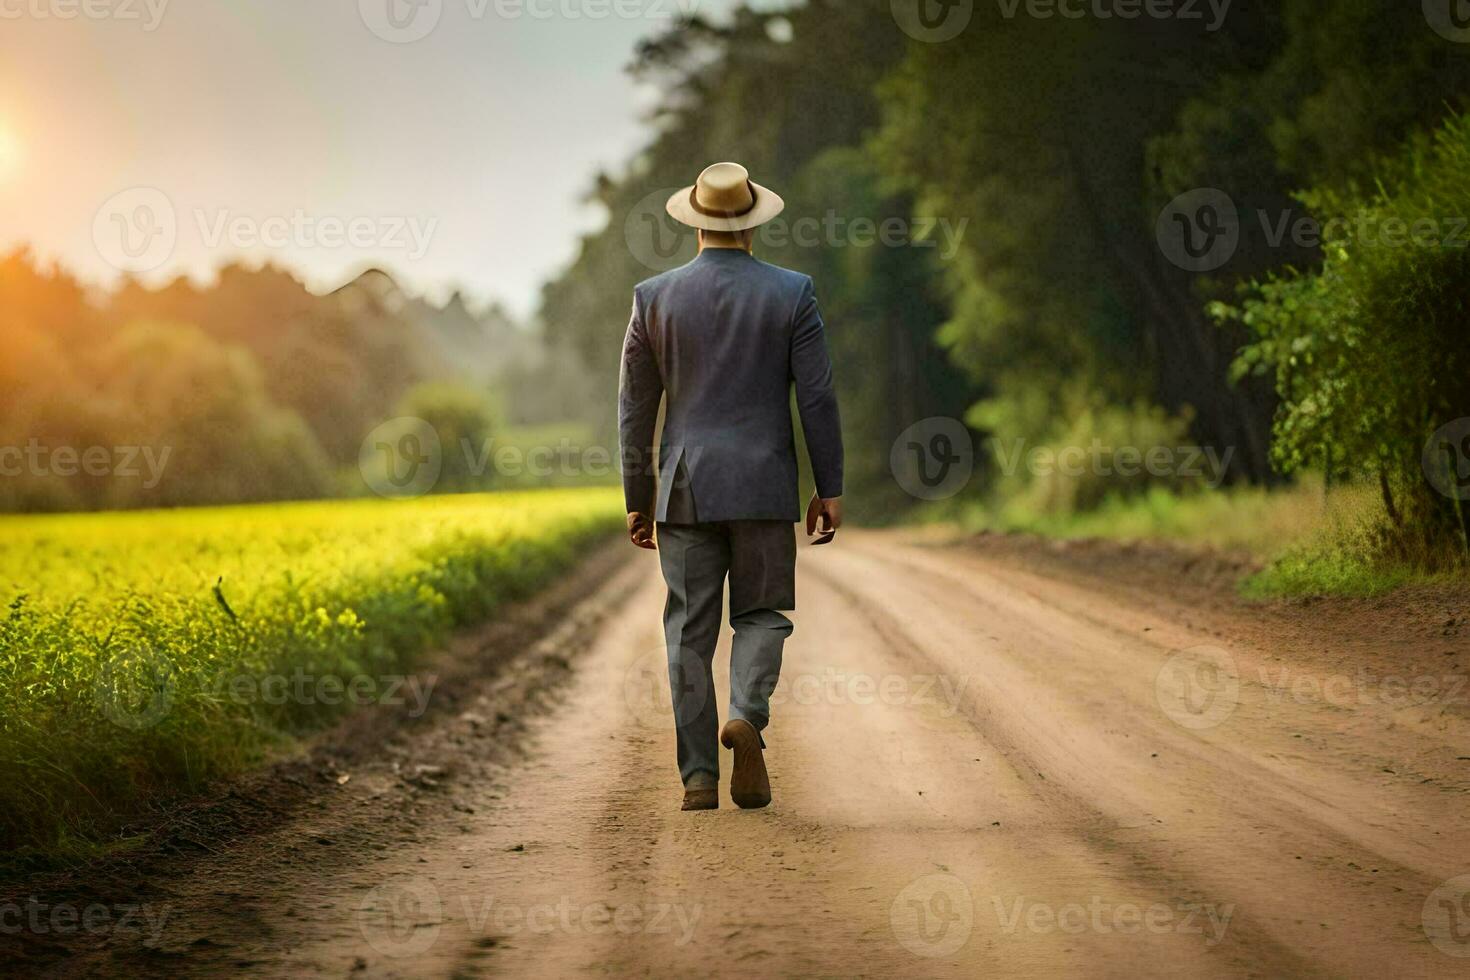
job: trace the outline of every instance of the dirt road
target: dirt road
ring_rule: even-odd
[[[1470,691],[1462,689],[1470,652],[1455,623],[1380,625],[1399,611],[1305,630],[1300,608],[1281,621],[1097,575],[1065,576],[989,554],[983,545],[941,546],[891,535],[846,533],[833,548],[802,551],[798,611],[767,738],[775,801],[766,811],[740,811],[681,813],[659,627],[662,594],[653,558],[639,553],[615,566],[538,656],[567,668],[535,698],[549,703],[515,737],[523,751],[447,767],[422,765],[404,777],[416,740],[470,756],[509,679],[399,740],[396,752],[352,766],[352,780],[271,831],[222,852],[189,858],[188,871],[151,899],[168,919],[154,934],[107,938],[47,966],[61,972],[149,962],[186,974],[244,969],[257,975],[514,976],[1465,976],[1470,969]],[[312,835],[337,835],[330,857],[312,857]]]

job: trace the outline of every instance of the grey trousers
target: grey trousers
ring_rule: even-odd
[[[795,608],[795,526],[783,521],[737,521],[720,523],[658,524],[657,541],[662,571],[668,590],[664,621],[673,705],[677,730],[677,762],[685,785],[697,776],[719,778],[719,720],[714,689],[712,665],[721,625],[726,578],[729,582],[730,623],[732,628],[730,718],[744,718],[759,732],[769,723],[769,700],[779,678],[783,645],[794,626],[780,611]]]

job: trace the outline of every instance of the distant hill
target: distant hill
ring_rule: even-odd
[[[477,312],[471,309],[457,290],[442,307],[405,291],[387,272],[373,267],[328,295],[343,305],[343,312],[354,321],[377,315],[395,319],[411,333],[421,372],[427,376],[455,377],[481,386],[504,378],[510,371],[535,369],[544,359],[544,349],[538,336],[520,326],[497,304]]]

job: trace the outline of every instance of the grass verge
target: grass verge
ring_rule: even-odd
[[[1373,488],[1349,485],[1325,492],[1320,479],[1307,478],[1280,489],[1238,488],[1181,495],[1157,488],[1142,496],[1127,499],[1111,498],[1094,511],[1063,515],[1035,514],[1015,505],[994,508],[971,506],[959,515],[968,527],[1025,532],[1060,538],[1101,538],[1119,540],[1163,540],[1177,544],[1248,553],[1264,567],[1240,583],[1241,594],[1253,599],[1317,595],[1364,596],[1384,593],[1405,585],[1464,583],[1464,572],[1426,572],[1427,561],[1386,557],[1378,543],[1383,507]]]

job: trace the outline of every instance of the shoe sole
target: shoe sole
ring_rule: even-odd
[[[745,809],[765,808],[772,800],[768,774],[764,761],[759,735],[749,723],[741,719],[736,719],[726,723],[721,733],[721,743],[735,753],[730,792],[731,797],[738,807]]]

